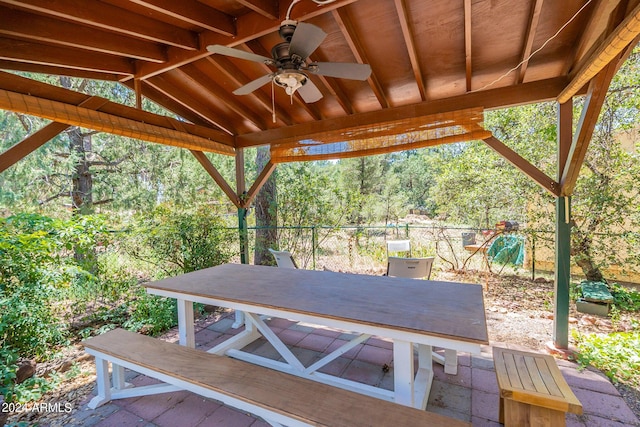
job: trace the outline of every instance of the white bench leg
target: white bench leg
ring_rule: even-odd
[[[111,400],[111,388],[108,367],[108,361],[96,356],[95,360],[96,368],[97,396],[90,401],[88,405],[89,409],[94,409],[107,403]]]
[[[112,382],[114,390],[121,390],[126,389],[132,387],[132,384],[125,382],[124,367],[112,363]]]
[[[457,355],[457,351],[450,349],[445,349],[445,357],[444,372],[448,374],[457,375],[458,360]]]

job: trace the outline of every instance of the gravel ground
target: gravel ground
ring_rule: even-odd
[[[516,277],[488,277],[483,274],[466,274],[440,273],[433,279],[479,283],[485,285],[485,307],[490,341],[515,343],[534,349],[544,349],[546,343],[552,340],[553,320],[553,284],[544,280],[531,281]],[[68,348],[62,358],[53,363],[38,365],[39,375],[48,370],[62,370],[69,369],[72,360],[76,362],[75,366],[67,372],[74,372],[75,376],[64,381],[59,389],[46,395],[42,402],[50,403],[69,403],[73,409],[72,413],[59,412],[55,413],[24,412],[10,417],[9,422],[25,421],[29,423],[37,422],[41,425],[62,426],[68,425],[76,410],[80,408],[94,387],[95,369],[92,361],[87,359],[80,345]],[[571,328],[584,333],[599,332],[604,333],[631,328],[629,319],[623,315],[621,321],[614,326],[608,319],[591,316],[578,313],[572,308],[570,315]],[[640,390],[621,384],[614,384],[636,416],[640,419]],[[200,319],[201,322],[211,322],[215,315],[211,315],[208,319]],[[640,320],[640,315],[635,315],[636,320]]]

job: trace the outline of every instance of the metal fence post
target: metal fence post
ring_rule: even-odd
[[[316,254],[317,236],[316,232],[317,233],[315,225],[313,226],[312,227],[312,265],[314,271],[316,268]]]
[[[405,230],[406,238],[409,238],[409,228],[410,228],[408,223],[406,224],[405,225]]]

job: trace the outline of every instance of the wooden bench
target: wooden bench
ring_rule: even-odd
[[[469,423],[349,391],[224,356],[220,356],[126,331],[120,328],[82,342],[86,351],[95,356],[98,394],[90,403],[88,407],[95,408],[113,399],[159,393],[184,389],[221,402],[256,415],[275,426],[341,426],[348,427],[388,425],[399,426],[469,426]],[[124,367],[160,380],[166,383],[151,386],[131,388],[124,380]],[[113,387],[109,381],[108,362],[112,363]]]
[[[494,347],[493,355],[500,396],[499,420],[506,426],[566,426],[566,411],[582,415],[582,405],[568,386],[556,364],[555,360],[552,356]]]

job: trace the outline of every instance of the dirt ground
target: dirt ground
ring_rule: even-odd
[[[534,349],[541,350],[552,340],[553,322],[553,283],[543,279],[533,281],[514,276],[510,277],[487,276],[486,274],[468,273],[463,274],[449,273],[439,273],[431,279],[478,283],[485,286],[485,306],[490,341],[515,343]],[[63,355],[54,362],[39,365],[37,371],[39,375],[52,371],[66,371],[59,374],[73,376],[65,381],[55,392],[48,393],[42,401],[46,403],[69,403],[72,408],[72,413],[58,412],[48,413],[28,412],[10,416],[8,421],[15,423],[22,421],[31,424],[62,426],[80,407],[94,387],[95,369],[92,360],[87,357],[79,345],[66,349]],[[572,305],[570,316],[570,329],[585,333],[605,333],[631,329],[630,315],[622,314],[620,321],[613,324],[610,319],[578,313]],[[640,419],[640,390],[617,384],[616,386],[636,416]],[[206,322],[210,319],[200,319],[199,322]],[[636,320],[640,320],[640,315],[636,315]]]

